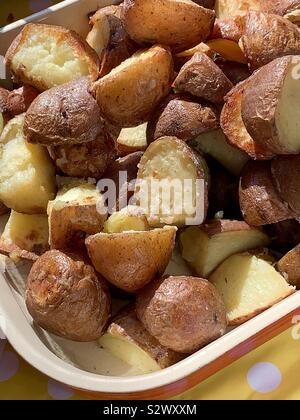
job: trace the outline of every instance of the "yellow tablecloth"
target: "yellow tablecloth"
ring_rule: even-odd
[[[291,329],[289,330],[199,385],[194,389],[177,397],[181,399],[193,399],[202,400],[209,399],[213,400],[218,399],[273,399],[296,400],[300,399],[300,389],[299,385],[300,371],[300,341],[293,338]],[[0,399],[81,399],[82,397],[73,393],[73,391],[56,383],[33,369],[18,356],[4,340],[0,340]],[[30,0],[4,1],[0,0],[0,27],[13,20],[35,12],[58,2],[54,0]]]

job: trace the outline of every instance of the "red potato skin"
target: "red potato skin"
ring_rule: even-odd
[[[12,116],[16,116],[26,112],[31,104],[36,98],[40,94],[37,90],[31,86],[26,85],[9,93],[7,100],[7,110]]]
[[[44,329],[59,336],[72,340],[82,342],[93,341],[101,337],[110,315],[110,299],[107,286],[103,279],[97,275],[93,267],[86,264],[82,257],[72,254],[53,250],[46,253],[37,260],[31,270],[27,281],[26,300],[27,307],[34,320]]]
[[[300,9],[300,0],[264,0],[263,5],[262,7],[264,12],[276,14],[283,16],[293,11],[298,10]]]
[[[290,150],[285,148],[284,144],[279,141],[275,119],[277,103],[279,98],[284,80],[290,66],[293,62],[293,56],[279,58],[268,64],[255,73],[253,75],[245,86],[242,102],[242,117],[246,128],[250,135],[257,143],[271,151],[274,155],[279,154],[291,154]]]
[[[240,39],[243,35],[245,31],[245,16],[234,16],[230,18],[216,19],[215,22],[213,31],[209,39],[226,39],[231,40],[238,43]]]
[[[224,304],[219,294],[213,285],[206,280],[194,277],[166,277],[154,281],[144,288],[137,297],[136,307],[137,315],[140,320],[145,326],[149,333],[153,336],[163,345],[179,353],[189,354],[198,350],[218,338],[225,333],[227,325],[227,318]],[[202,309],[205,301],[206,310]]]
[[[286,220],[295,218],[295,213],[291,211],[287,204],[280,198],[272,179],[270,162],[256,162],[250,161],[245,167],[241,175],[239,192],[240,206],[245,221],[252,226],[262,226],[280,222]]]
[[[202,133],[216,129],[219,127],[218,116],[216,111],[211,107],[202,105],[198,103],[193,99],[187,96],[173,95],[169,95],[155,111],[148,123],[147,128],[147,141],[150,143],[164,136],[176,137],[182,140],[187,141],[196,137]]]
[[[300,285],[300,244],[299,244],[285,255],[281,258],[277,264],[277,268],[280,273],[284,276],[290,285],[295,285],[299,291]]]
[[[263,66],[280,57],[300,54],[300,32],[296,25],[277,15],[263,13],[252,11],[246,16],[245,33],[241,39],[243,50],[249,64],[251,70],[253,71]]]
[[[173,84],[174,88],[180,92],[185,92],[213,103],[216,104],[222,104],[227,93],[232,89],[233,85],[218,66],[204,53],[196,53],[182,68]]]
[[[5,124],[8,122],[11,117],[9,113],[8,114],[7,104],[7,100],[10,92],[7,90],[1,87],[0,88],[0,113],[1,113],[3,117],[4,123]]]

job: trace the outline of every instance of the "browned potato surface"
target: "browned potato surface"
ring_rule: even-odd
[[[181,355],[161,345],[155,338],[150,335],[141,322],[137,319],[134,304],[122,310],[113,320],[106,333],[101,339],[99,343],[103,348],[129,365],[136,367],[144,374],[154,372],[168,367],[176,363],[182,359]]]
[[[72,177],[93,178],[99,179],[103,176],[108,168],[115,159],[117,155],[115,143],[108,133],[101,135],[102,138],[80,144],[76,144],[52,146],[48,147],[49,154],[54,161],[58,169],[64,174]]]
[[[191,47],[207,39],[212,29],[214,21],[215,15],[213,11],[200,6],[189,0],[125,0],[122,10],[122,18],[125,24],[126,29],[132,39],[138,43],[143,44],[150,44],[159,43],[170,46],[173,51],[182,51]]]
[[[252,228],[244,222],[229,220],[219,220],[215,219],[199,227],[190,227],[181,233],[180,238],[181,249],[183,257],[200,277],[206,278],[228,257],[236,253],[267,246],[270,242],[268,236],[260,230]]]
[[[238,63],[236,62],[220,60],[221,61],[216,61],[216,63],[221,69],[230,81],[235,85],[249,78],[251,74],[248,68],[245,64]]]
[[[66,184],[60,189],[54,201],[49,202],[48,208],[49,224],[49,241],[51,249],[58,249],[60,250],[78,248],[84,246],[84,242],[86,235],[94,234],[101,231],[107,218],[107,215],[104,206],[104,200],[96,186],[83,180],[66,178],[65,180]]]
[[[113,124],[120,127],[132,127],[147,121],[152,112],[161,100],[169,93],[173,79],[173,62],[171,54],[169,50],[159,45],[156,45],[147,50],[142,50],[138,52],[114,69],[107,75],[100,79],[94,84],[93,91],[101,110],[102,115]]]
[[[201,224],[206,218],[208,203],[208,195],[209,173],[205,160],[192,149],[183,141],[174,137],[163,137],[150,144],[140,161],[135,194],[138,203],[143,209],[148,218],[148,222],[153,226],[170,225],[174,225],[181,227],[187,224],[194,223]]]
[[[287,252],[300,243],[300,223],[295,219],[289,219],[291,220],[286,220],[278,223],[265,226],[264,229],[272,240],[272,249],[278,250],[282,255]]]
[[[16,116],[21,114],[27,111],[29,107],[34,100],[39,94],[37,90],[31,86],[26,85],[9,93],[7,100],[7,110],[12,116]]]
[[[300,105],[298,97],[300,91],[299,76],[299,70],[300,56],[287,56],[275,60],[263,67],[250,78],[246,83],[242,98],[242,117],[247,130],[255,141],[275,154],[300,154],[300,134],[299,127]]]
[[[280,196],[285,203],[287,203],[291,210],[299,217],[300,215],[300,157],[299,155],[295,156],[291,156],[287,157],[285,156],[279,157],[273,160],[271,164],[271,168],[273,179],[278,191]]]
[[[67,254],[54,250],[46,253],[37,260],[33,266],[28,277],[26,295],[26,303],[28,310],[36,323],[49,332],[74,341],[85,342],[93,341],[101,337],[110,315],[110,297],[105,283],[96,273],[92,266],[88,265],[79,257],[73,254]]]
[[[266,0],[260,1],[262,0],[216,0],[215,9],[217,18],[228,18],[236,16],[243,16],[247,14],[249,10],[261,10],[262,4]]]
[[[272,179],[270,162],[249,162],[244,169],[241,176],[240,185],[240,205],[242,213],[246,222],[253,226],[259,226],[271,224],[286,220],[295,218],[295,214],[281,198]]]
[[[142,321],[149,333],[155,337],[160,343],[160,344],[180,353],[193,353],[221,336],[226,332],[227,322],[225,308],[223,301],[214,286],[207,281],[200,278],[181,276],[183,277],[167,277],[158,279],[151,283],[144,289],[140,293],[137,298],[136,310],[138,318]]]
[[[263,8],[265,12],[276,14],[283,16],[285,16],[291,13],[300,9],[300,1],[298,0],[265,0],[263,3]]]
[[[236,147],[245,152],[253,159],[266,160],[271,159],[275,155],[265,147],[253,139],[248,132],[242,118],[242,102],[244,90],[250,82],[249,78],[232,89],[225,99],[225,103],[221,115],[220,123],[224,133],[228,141],[232,146]]]
[[[154,276],[163,274],[171,258],[175,243],[177,229],[174,227],[167,227],[148,231],[130,231],[112,234],[100,233],[86,239],[86,244],[91,261],[98,272],[111,283],[121,289],[128,292],[133,293],[138,291],[155,278]]]
[[[187,141],[192,139],[203,133],[216,129],[219,126],[218,117],[216,110],[209,106],[205,106],[186,96],[170,95],[161,104],[152,115],[147,128],[147,139],[149,143],[154,141],[161,137],[167,136],[176,137],[182,140]]]
[[[174,86],[177,91],[182,92],[189,93],[195,96],[216,104],[223,103],[224,98],[233,86],[229,79],[225,75],[219,67],[204,53],[196,53],[182,68],[174,82]]]
[[[40,91],[46,90],[52,87],[60,85],[82,76],[90,76],[94,80],[98,78],[99,60],[97,54],[78,34],[63,27],[58,26],[32,23],[28,23],[22,30],[12,43],[5,56],[6,62],[16,82],[31,85]]]
[[[216,19],[213,31],[210,38],[213,39],[218,39],[218,38],[231,40],[237,42],[238,42],[243,35],[245,30],[245,16],[236,15],[238,16],[233,16],[226,18],[220,19]]]
[[[28,110],[26,114],[24,128],[24,133],[28,142],[33,143],[38,143],[47,146],[73,144],[80,144],[105,138],[105,133],[104,122],[101,116],[99,107],[89,91],[90,85],[90,78],[81,78],[68,83],[48,90],[37,97]]]
[[[280,259],[280,260],[277,264],[277,268],[279,271],[287,281],[290,284],[296,286],[298,290],[300,286],[300,244],[299,244]]]
[[[286,19],[276,15],[252,11],[246,16],[245,32],[241,39],[241,44],[246,57],[251,69],[255,70],[269,63],[275,59],[283,56],[300,54],[300,33],[297,27]]]

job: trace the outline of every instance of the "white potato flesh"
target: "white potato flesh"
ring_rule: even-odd
[[[217,18],[228,18],[234,16],[238,16],[238,15],[242,16],[246,15],[249,10],[260,10],[260,0],[216,0],[215,9]]]
[[[96,51],[100,58],[102,53],[107,47],[110,40],[110,26],[107,18],[105,14],[99,13],[95,22],[92,29],[87,36],[86,40],[89,45]]]
[[[295,289],[289,285],[284,278],[275,269],[270,263],[261,258],[248,254],[238,254],[230,257],[211,275],[209,279],[215,286],[223,297],[225,304],[230,325],[240,324],[248,320],[282,300],[293,293]]]
[[[292,64],[285,78],[278,102],[275,115],[275,122],[280,142],[284,145],[286,152],[295,153],[300,153],[300,103],[299,99],[300,93],[300,62],[298,59],[298,63]]]
[[[147,147],[147,140],[146,136],[147,126],[148,123],[144,123],[136,127],[122,129],[119,136],[117,140],[117,145],[125,147],[129,149],[133,149],[134,151],[141,150],[145,150]]]
[[[210,237],[198,227],[190,227],[181,234],[180,239],[181,248],[183,257],[196,272],[200,277],[207,278],[219,264],[221,264],[225,259],[234,254],[260,247],[268,246],[269,238],[262,232],[256,229],[227,232],[223,232]]]
[[[104,226],[104,233],[118,233],[130,231],[146,231],[150,230],[149,223],[148,225],[147,219],[143,211],[139,207],[135,206],[129,206],[122,209],[121,211],[113,213],[105,223]]]

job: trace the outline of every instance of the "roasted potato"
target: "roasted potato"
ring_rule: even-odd
[[[221,298],[215,287],[207,281],[199,278],[182,276],[183,277],[165,277],[154,281],[142,290],[137,297],[136,308],[138,318],[145,326],[149,333],[157,339],[162,345],[179,353],[189,354],[198,350],[226,333],[227,321],[225,307]]]
[[[132,197],[134,192],[135,186],[135,182],[137,177],[138,169],[138,165],[143,155],[143,152],[136,152],[123,157],[118,159],[113,163],[109,167],[105,175],[105,178],[111,180],[116,188],[116,198],[114,203],[112,207],[109,207],[109,212],[113,213],[112,212],[120,210],[128,205],[129,201]]]
[[[16,82],[30,85],[41,91],[66,83],[82,76],[90,76],[94,80],[98,78],[99,62],[97,54],[88,44],[88,43],[75,32],[59,26],[31,23],[24,27],[19,35],[15,39],[8,50],[5,57],[6,63],[12,74]]]
[[[160,344],[155,338],[150,335],[141,322],[137,319],[134,306],[131,306],[124,309],[114,318],[107,331],[99,342],[100,346],[129,365],[133,366],[138,368],[141,374],[145,374],[161,370],[170,366],[176,363],[182,359],[182,355],[168,349]]]
[[[251,75],[247,65],[235,62],[229,61],[227,61],[222,59],[220,60],[216,60],[216,63],[221,69],[230,81],[235,85],[249,78]]]
[[[209,280],[217,289],[221,295],[225,303],[229,325],[240,325],[264,311],[294,293],[295,289],[287,284],[286,280],[279,274],[271,264],[264,259],[251,254],[239,254],[230,257],[210,276]]]
[[[277,14],[283,16],[285,16],[291,13],[300,9],[300,1],[298,0],[265,0],[263,3],[263,10],[269,13]]]
[[[253,226],[260,226],[267,225],[290,219],[294,219],[297,216],[281,198],[272,179],[270,162],[249,162],[245,167],[241,175],[239,193],[241,211],[246,222]]]
[[[188,143],[192,148],[201,153],[207,154],[214,158],[221,164],[230,172],[234,175],[238,176],[241,172],[246,163],[249,159],[248,155],[244,152],[238,149],[233,147],[228,143],[224,134],[221,129],[216,129],[202,134],[197,137],[193,140]]]
[[[177,229],[174,227],[167,227],[148,231],[131,231],[113,234],[99,233],[86,239],[86,244],[91,261],[98,272],[111,283],[126,292],[133,293],[138,291],[155,278],[155,276],[163,274],[171,258],[175,243]]]
[[[173,55],[175,67],[175,70],[179,72],[182,66],[188,62],[193,56],[194,54],[199,52],[205,54],[210,58],[214,60],[215,59],[217,54],[206,44],[202,42],[194,47],[191,48]]]
[[[7,100],[9,95],[9,91],[1,87],[0,88],[0,134],[1,134],[5,125],[8,121],[10,117],[7,107]]]
[[[211,39],[227,39],[238,43],[240,39],[243,35],[245,30],[245,16],[236,15],[238,16],[233,16],[221,19],[216,19],[215,22],[213,31],[211,35]]]
[[[54,250],[47,252],[35,262],[28,276],[26,294],[26,304],[29,312],[37,324],[46,330],[54,334],[74,341],[85,342],[93,341],[100,338],[109,319],[111,309],[109,292],[104,280],[98,276],[92,266],[85,263],[82,258],[72,254],[67,254]]]
[[[251,77],[245,87],[242,97],[242,117],[247,130],[255,141],[275,154],[300,154],[300,134],[299,127],[300,105],[298,100],[299,84],[299,72],[300,56],[287,56],[275,60],[263,67]]]
[[[24,113],[11,120],[5,127],[0,138],[0,200],[8,207],[20,213],[31,214],[40,214],[46,212],[48,201],[53,199],[56,191],[55,174],[55,170],[46,149],[39,145],[33,145],[26,142],[23,136]]]
[[[0,253],[8,255],[13,259],[18,258],[35,261],[39,258],[37,257],[49,249],[48,241],[49,235],[48,219],[46,215],[26,215],[12,211],[0,239]]]
[[[87,142],[80,144],[69,144],[48,147],[49,154],[54,161],[56,166],[62,173],[71,177],[93,178],[100,179],[105,173],[109,166],[113,163],[117,156],[117,151],[115,143],[108,133],[103,133],[100,138],[93,141]]]
[[[224,98],[233,86],[229,79],[225,75],[219,67],[204,53],[196,53],[182,68],[174,82],[174,87],[177,91],[191,94],[216,104],[223,103]]]
[[[271,248],[275,250],[280,252],[281,255],[283,255],[294,247],[300,243],[300,223],[295,219],[290,219],[274,224],[264,226],[264,229],[268,235],[272,240]]]
[[[90,84],[90,79],[83,77],[75,80],[63,85],[50,89],[38,96],[29,108],[26,114],[24,128],[24,133],[28,142],[41,144],[48,146],[75,144],[80,144],[98,140],[106,139],[106,131],[104,125],[104,121],[100,114],[100,110],[96,102],[89,92]]]
[[[295,156],[288,156],[290,157],[282,156],[277,158],[273,160],[271,164],[271,168],[273,179],[278,191],[281,198],[298,217],[300,216],[300,183],[299,185],[300,177],[300,155]]]
[[[104,224],[103,232],[111,234],[114,233],[121,233],[127,231],[146,231],[151,230],[146,217],[141,208],[134,206],[128,206],[117,212],[113,213]]]
[[[291,250],[285,255],[283,256],[277,264],[277,269],[287,281],[291,285],[296,286],[298,290],[300,286],[300,243],[296,247]]]
[[[9,93],[7,100],[7,110],[12,116],[16,116],[25,113],[28,109],[31,104],[34,100],[39,94],[37,90],[31,86],[26,85]]]
[[[208,168],[203,158],[196,154],[185,142],[174,137],[163,137],[150,144],[139,164],[139,168],[135,193],[137,203],[143,208],[151,226],[157,226],[169,224],[180,227],[189,224],[201,224],[206,218],[208,203],[208,191],[209,177]]]
[[[212,30],[215,17],[215,13],[213,11],[200,6],[189,0],[125,0],[122,9],[122,16],[127,32],[133,40],[140,44],[149,44],[160,43],[169,46],[175,52],[182,51],[191,47],[207,39]]]
[[[207,278],[215,270],[217,266],[230,256],[236,253],[266,246],[271,242],[266,234],[259,230],[251,227],[244,222],[227,220],[219,220],[215,219],[199,227],[190,227],[181,233],[180,238],[180,244],[183,257],[200,277]]]
[[[78,248],[84,245],[86,235],[94,234],[102,230],[107,217],[104,200],[102,196],[94,184],[78,179],[72,179],[67,178],[67,183],[61,187],[54,201],[49,202],[48,208],[49,224],[49,241],[51,249],[56,249],[60,250]]]
[[[182,140],[187,141],[192,139],[205,132],[218,128],[219,124],[217,111],[211,107],[202,105],[190,97],[177,95],[170,95],[159,106],[152,115],[147,128],[147,139],[149,143],[153,142],[161,137],[167,136],[176,137]]]
[[[297,27],[286,19],[279,16],[260,12],[251,11],[246,17],[245,32],[240,41],[251,70],[253,71],[269,63],[275,59],[284,56],[300,54],[300,33]]]
[[[253,159],[268,160],[274,157],[274,153],[270,151],[263,145],[253,139],[248,132],[245,126],[242,116],[242,105],[243,93],[250,82],[250,78],[240,83],[232,89],[225,99],[225,104],[222,111],[220,121],[221,127],[230,145],[239,149],[245,152]]]
[[[249,10],[261,10],[262,4],[265,0],[263,2],[260,0],[216,0],[215,9],[217,18],[228,18],[236,16],[243,16],[247,14]]]
[[[173,79],[174,74],[173,69],[173,61],[170,51],[160,45],[156,45],[147,50],[143,50],[136,53],[94,84],[93,91],[101,110],[102,115],[115,125],[123,128],[135,126],[147,121],[152,112],[161,100],[169,93]]]
[[[91,17],[90,21],[92,28],[88,34],[86,40],[90,47],[94,49],[100,58],[101,58],[106,48],[108,47],[111,36],[111,30],[108,17],[106,13],[103,13],[102,9],[100,9]]]
[[[138,151],[142,151],[146,150],[147,146],[147,139],[146,135],[147,129],[147,123],[144,123],[136,127],[122,129],[118,138],[117,139],[117,146],[118,152],[120,156],[125,156]]]
[[[236,62],[242,64],[247,64],[247,61],[245,56],[239,44],[231,40],[227,39],[215,39],[207,41],[207,46],[213,51],[218,54],[224,59],[228,61]]]

